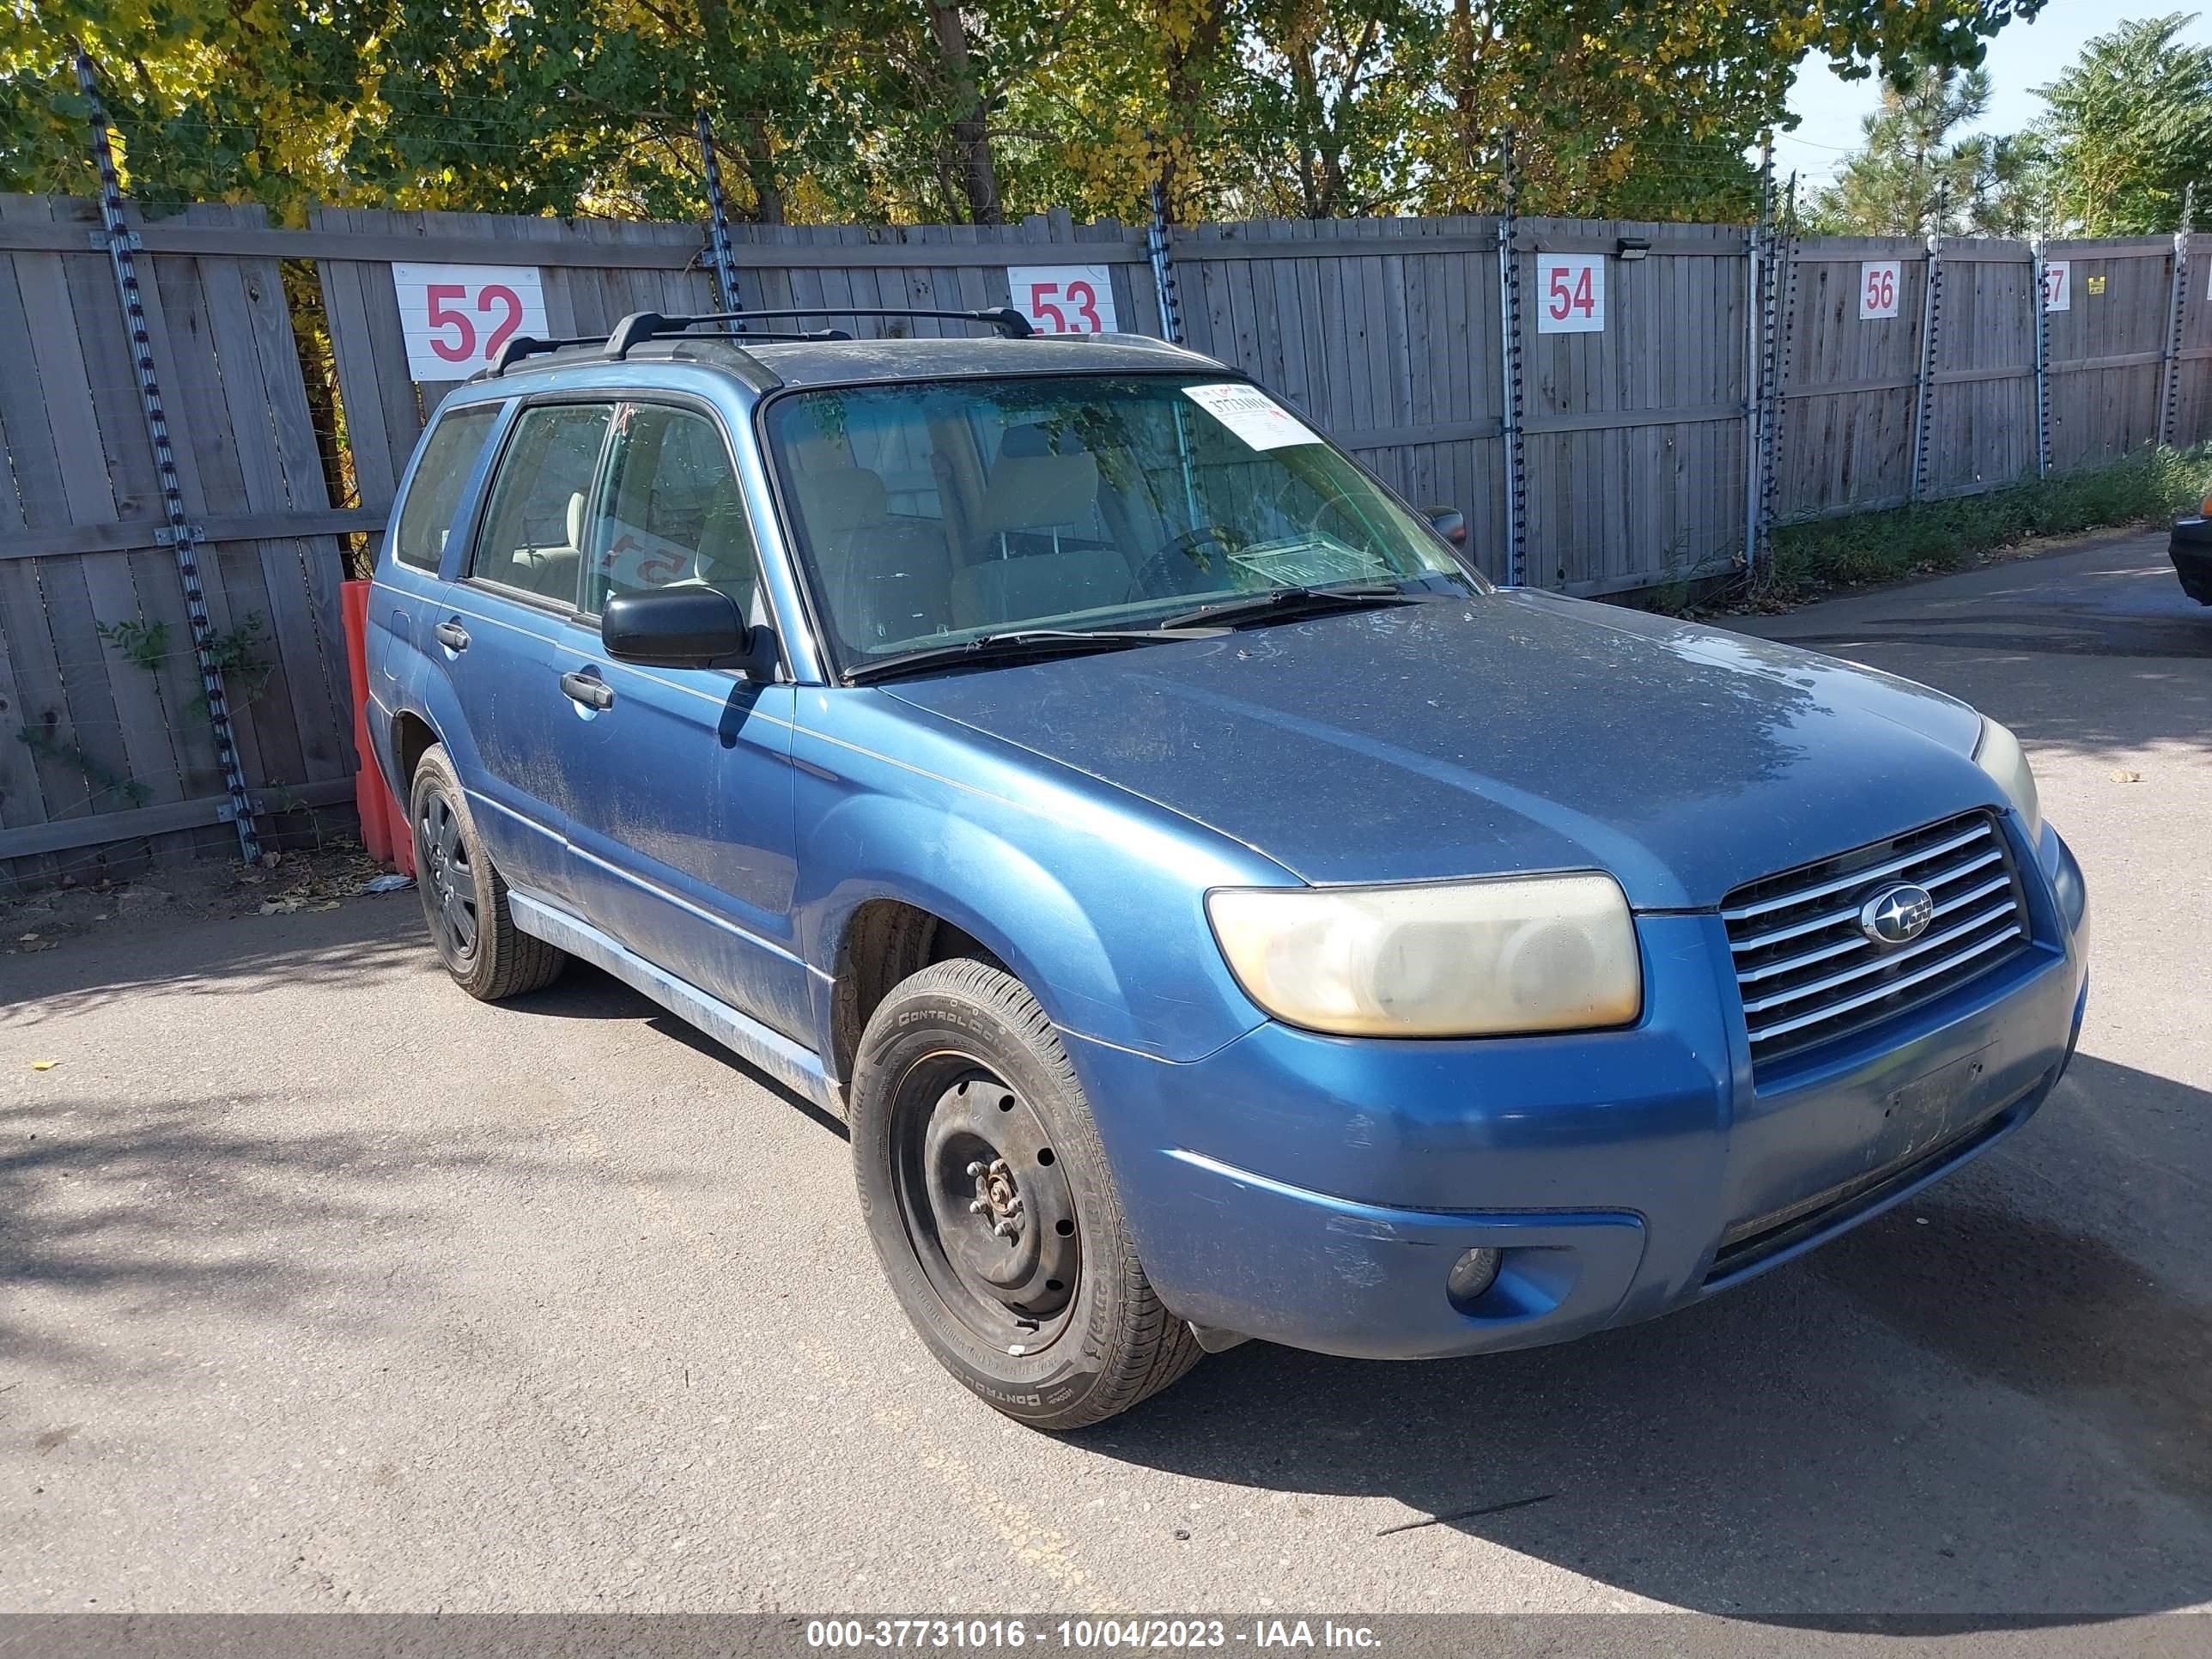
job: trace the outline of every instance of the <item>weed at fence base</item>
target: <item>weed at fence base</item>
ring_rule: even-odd
[[[1769,585],[1781,598],[1800,597],[1809,589],[1897,580],[1911,575],[1958,568],[1976,556],[2035,538],[2170,518],[2193,507],[2212,478],[2212,443],[2184,449],[2149,448],[2109,465],[2011,484],[1975,495],[1914,502],[1887,509],[1776,526]]]

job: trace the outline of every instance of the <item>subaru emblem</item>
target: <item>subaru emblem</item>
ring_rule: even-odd
[[[1927,930],[1934,918],[1934,898],[1924,888],[1911,884],[1896,884],[1881,890],[1867,900],[1859,911],[1858,924],[1865,937],[1883,946],[1899,946],[1915,939]]]

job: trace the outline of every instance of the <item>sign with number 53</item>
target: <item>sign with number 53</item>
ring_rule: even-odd
[[[394,263],[392,269],[402,320],[410,377],[419,382],[458,381],[488,366],[508,339],[519,335],[544,338],[549,335],[539,270],[536,268]]]
[[[1547,253],[1537,256],[1537,331],[1540,334],[1603,331],[1605,326],[1607,260],[1603,255]]]
[[[1111,332],[1118,330],[1109,268],[1103,264],[1066,265],[1007,268],[1012,307],[1024,314],[1038,332],[1050,334]]]

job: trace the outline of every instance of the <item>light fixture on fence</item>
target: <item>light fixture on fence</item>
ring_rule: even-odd
[[[1617,241],[1618,258],[1624,261],[1643,260],[1648,257],[1651,245],[1648,238],[1622,235]]]

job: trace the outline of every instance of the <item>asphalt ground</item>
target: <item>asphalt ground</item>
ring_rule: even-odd
[[[172,927],[153,921],[0,961],[0,1610],[1202,1612],[1695,1610],[1777,1643],[1808,1621],[1873,1611],[1955,1613],[1970,1631],[2029,1614],[2059,1627],[2212,1601],[2212,615],[2179,596],[2157,539],[2137,537],[1812,608],[1757,628],[1963,694],[2017,729],[2090,881],[2095,927],[2091,1012],[2074,1070],[2033,1124],[1954,1179],[1814,1255],[1673,1318],[1547,1351],[1446,1363],[1364,1364],[1247,1344],[1121,1420],[1060,1440],[1008,1425],[940,1373],[904,1326],[859,1224],[842,1130],[623,988],[585,969],[517,1004],[473,1004],[435,966],[412,895]]]

